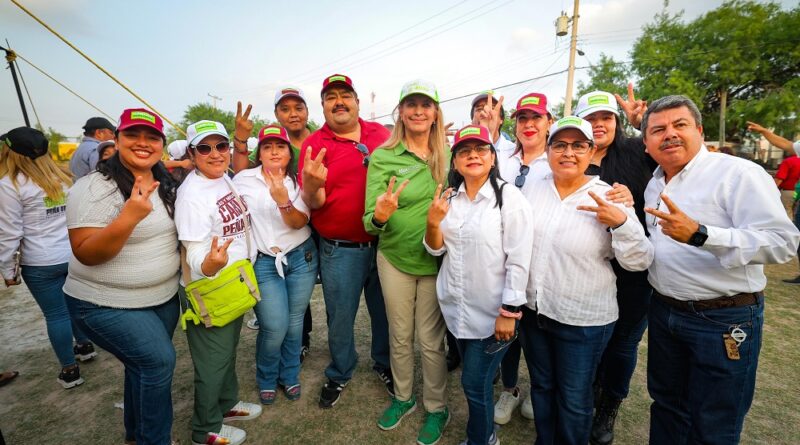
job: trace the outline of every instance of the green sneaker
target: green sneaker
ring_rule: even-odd
[[[441,438],[445,428],[449,424],[450,418],[449,410],[445,407],[444,411],[434,412],[427,412],[424,424],[420,430],[417,440],[417,445],[435,445]]]
[[[378,426],[383,430],[391,430],[397,427],[405,416],[413,412],[416,408],[416,404],[415,397],[412,396],[411,400],[403,402],[393,397],[391,404],[384,412],[378,422]]]

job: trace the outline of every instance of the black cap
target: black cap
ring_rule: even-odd
[[[83,128],[86,132],[95,130],[100,129],[108,129],[112,131],[116,131],[116,127],[109,122],[106,118],[100,117],[93,117],[88,119],[86,123]]]
[[[0,138],[12,151],[33,159],[40,157],[48,153],[48,141],[41,131],[28,127],[19,127],[8,132],[0,137]]]

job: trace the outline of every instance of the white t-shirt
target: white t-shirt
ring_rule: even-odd
[[[17,187],[15,187],[8,175],[0,179],[0,274],[7,279],[13,278],[14,261],[13,256],[21,241],[25,243],[22,251],[21,264],[32,266],[49,266],[68,262],[71,255],[71,249],[68,238],[66,215],[66,192],[60,200],[52,200],[46,197],[44,191],[34,182],[21,174],[17,176]]]
[[[201,271],[201,264],[210,250],[212,240],[214,236],[218,236],[218,246],[222,245],[228,240],[234,240],[227,249],[228,261],[225,267],[237,261],[247,258],[253,260],[256,252],[254,246],[249,255],[246,237],[245,217],[249,218],[246,203],[240,203],[232,191],[235,187],[227,175],[217,179],[210,179],[193,169],[178,189],[176,202],[175,219],[179,240],[183,242],[187,250],[187,260],[193,281],[206,277]]]
[[[793,147],[798,157],[799,155],[800,157],[800,141],[797,141],[793,143]]]

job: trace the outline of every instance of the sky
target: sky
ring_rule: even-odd
[[[213,103],[221,109],[235,111],[237,101],[253,105],[253,113],[273,121],[275,89],[289,85],[305,90],[311,119],[323,123],[319,94],[323,78],[338,72],[352,77],[361,101],[361,116],[367,120],[374,113],[380,123],[389,123],[403,83],[420,78],[436,83],[446,120],[458,126],[468,123],[471,97],[479,91],[524,81],[498,90],[505,98],[506,109],[512,108],[520,96],[533,91],[546,94],[552,105],[563,101],[566,91],[567,73],[535,78],[568,69],[569,37],[556,37],[554,22],[563,10],[572,17],[573,0],[408,0],[397,2],[348,0],[283,2],[246,0],[215,1],[17,0],[134,91],[168,119],[177,123],[188,106],[202,102]],[[16,52],[117,120],[123,109],[144,105],[10,1],[0,0],[0,45],[7,48],[6,39]],[[576,67],[588,67],[604,53],[624,62],[643,25],[664,8],[663,0],[581,0],[579,9],[578,46],[586,56],[576,56]],[[41,123],[69,136],[79,136],[85,120],[100,113],[21,60],[17,61]],[[0,131],[24,125],[9,69],[0,73]],[[683,10],[688,21],[721,5],[721,0],[670,0],[667,9],[671,14]],[[588,80],[585,69],[576,71],[575,82]],[[35,124],[37,120],[26,96],[29,116]],[[784,9],[793,6],[793,0],[781,0]]]

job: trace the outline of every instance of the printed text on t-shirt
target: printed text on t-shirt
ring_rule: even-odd
[[[246,204],[239,202],[231,192],[217,201],[218,210],[223,222],[222,238],[237,237],[245,232],[245,223],[243,217],[246,210]],[[241,207],[245,204],[245,208]]]

